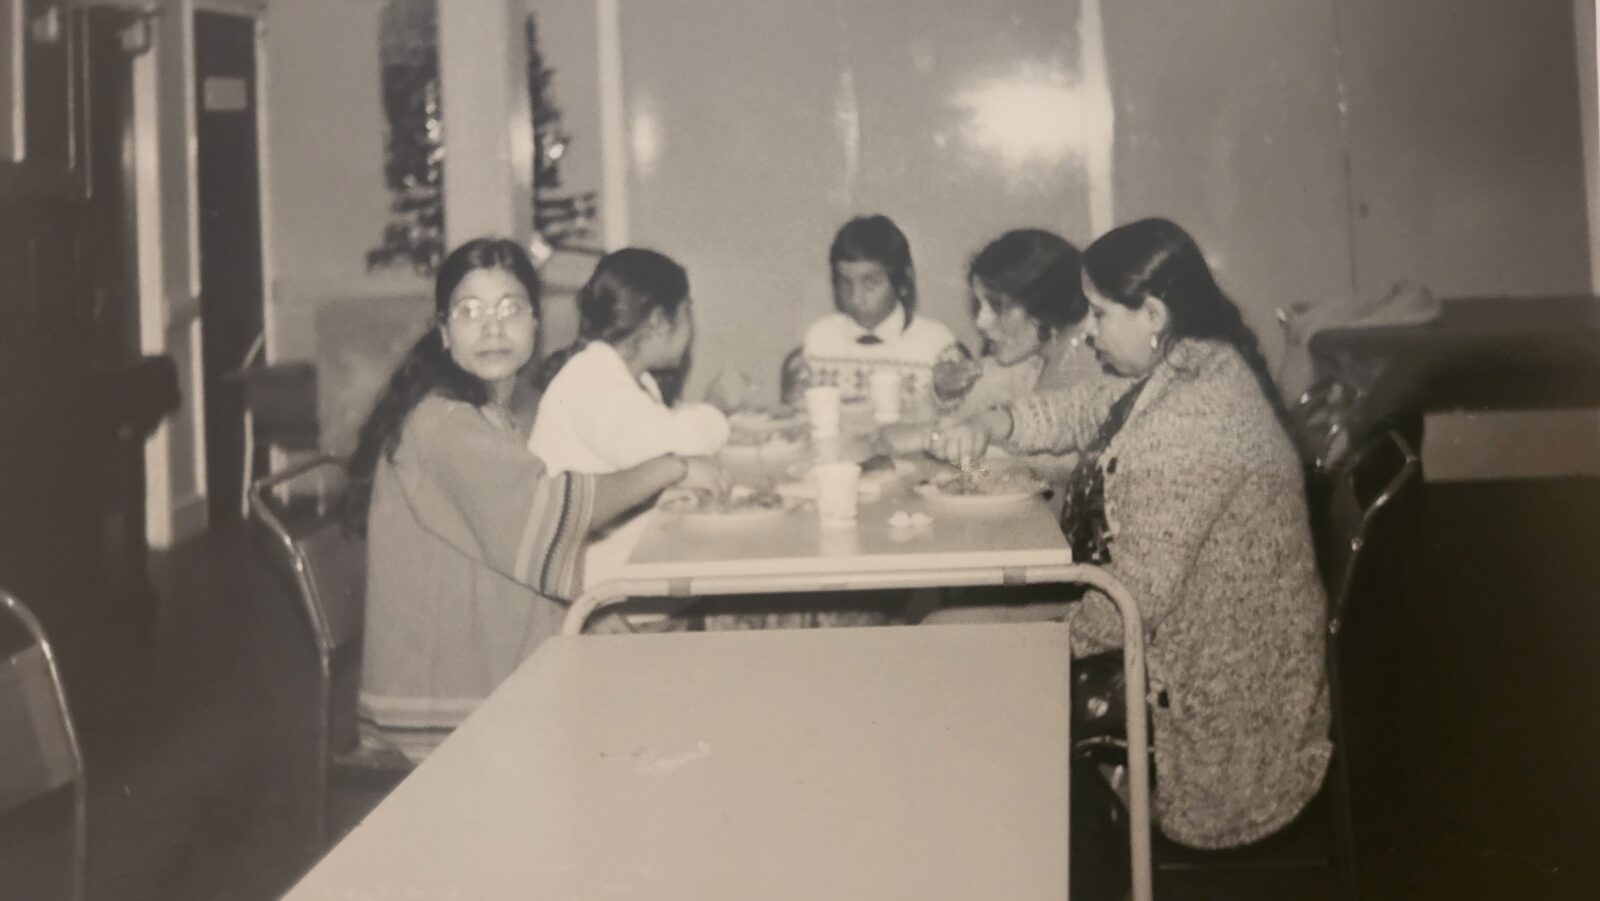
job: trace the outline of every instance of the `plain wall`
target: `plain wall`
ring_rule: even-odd
[[[1071,84],[1079,80],[1078,4],[1019,0],[981,5],[927,4],[910,0],[733,5],[695,0],[620,5],[624,111],[628,132],[630,241],[675,255],[690,271],[698,322],[690,393],[722,367],[743,369],[775,397],[778,365],[813,320],[833,310],[826,255],[835,229],[853,215],[882,211],[909,235],[918,276],[921,311],[971,338],[964,270],[970,255],[1006,228],[1029,224],[1052,228],[1079,242],[1089,237],[1087,180],[1078,154],[1006,165],[970,138],[974,114],[961,103],[970,92],[1033,72]],[[1041,116],[1076,114],[1067,107]]]
[[[271,0],[266,19],[265,49],[267,130],[264,162],[270,257],[267,261],[267,319],[273,360],[308,360],[315,355],[314,312],[321,301],[356,296],[384,297],[429,291],[428,280],[402,267],[368,273],[365,254],[380,243],[392,199],[383,179],[386,122],[382,104],[379,29],[382,0]]]
[[[1505,0],[1342,0],[1336,5],[1348,103],[1349,157],[1357,287],[1364,298],[1379,294],[1400,278],[1418,280],[1439,295],[1587,293],[1591,287],[1578,50],[1572,7],[1566,3]]]
[[[1174,220],[1194,234],[1226,291],[1240,305],[1272,364],[1282,360],[1283,336],[1274,316],[1279,307],[1349,306],[1352,291],[1332,3],[1301,0],[1208,0],[1204,4],[1173,0],[1119,0],[1105,6],[1105,38],[1116,121],[1113,198],[1118,222],[1160,215]]]

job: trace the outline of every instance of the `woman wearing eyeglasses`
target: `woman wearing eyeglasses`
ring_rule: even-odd
[[[538,280],[527,256],[515,242],[482,237],[458,247],[441,264],[435,286],[436,323],[408,352],[377,401],[352,454],[345,510],[350,527],[368,537],[368,586],[361,694],[362,716],[415,759],[424,756],[548,636],[556,634],[575,590],[581,553],[589,534],[673,484],[722,489],[722,475],[715,466],[698,459],[659,453],[609,475],[552,474],[544,461],[529,452],[509,413],[512,389],[533,354],[538,326]]]

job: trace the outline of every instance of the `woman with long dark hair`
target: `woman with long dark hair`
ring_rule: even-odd
[[[368,537],[368,590],[360,699],[363,716],[409,754],[422,757],[547,637],[556,633],[576,588],[578,560],[589,533],[675,483],[721,488],[721,471],[703,460],[663,454],[611,475],[553,474],[525,446],[508,409],[516,380],[533,355],[539,321],[537,276],[523,249],[509,240],[482,238],[465,243],[443,260],[435,284],[436,321],[402,360],[360,432],[344,508],[349,526]]]
[[[664,376],[678,383],[687,361],[694,330],[689,280],[684,268],[663,253],[641,248],[624,248],[605,255],[576,297],[580,324],[576,343],[547,360],[541,376],[546,385],[527,446],[554,472],[611,473],[661,454],[708,455],[720,451],[730,437],[727,415],[739,406],[749,384],[736,374],[724,373],[708,390],[706,403],[674,402],[658,380]],[[634,516],[592,543],[583,566],[584,584],[597,584],[623,562],[645,525],[645,516]]]
[[[1129,588],[1144,618],[1152,689],[1157,819],[1168,838],[1203,849],[1237,846],[1261,839],[1293,820],[1320,785],[1330,754],[1322,633],[1326,603],[1314,562],[1300,461],[1283,425],[1277,396],[1253,335],[1216,282],[1197,244],[1182,228],[1165,219],[1147,219],[1116,228],[1085,250],[1085,293],[1092,312],[1088,334],[1111,376],[1040,394],[986,412],[942,432],[933,443],[938,454],[950,460],[969,460],[994,440],[1017,450],[1077,453],[1062,523],[1077,560],[1102,564]],[[1120,646],[1120,620],[1110,602],[1091,594],[1080,603],[1042,612],[972,608],[929,619],[1065,618],[1072,623],[1075,654],[1091,655]]]

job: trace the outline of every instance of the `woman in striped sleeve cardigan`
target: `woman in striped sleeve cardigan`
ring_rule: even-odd
[[[415,758],[425,755],[547,637],[556,633],[575,588],[577,565],[588,534],[672,484],[720,488],[724,477],[706,460],[663,455],[610,475],[549,474],[541,460],[528,450],[509,413],[512,387],[533,354],[538,325],[537,276],[525,253],[512,241],[485,238],[468,242],[448,256],[439,269],[435,289],[437,322],[402,361],[360,433],[344,507],[349,524],[368,535],[368,584],[361,692],[361,714]]]

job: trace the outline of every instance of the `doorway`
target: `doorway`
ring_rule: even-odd
[[[149,613],[143,589],[145,488],[142,444],[117,439],[119,383],[140,358],[132,136],[133,56],[148,49],[127,37],[141,24],[137,14],[113,8],[74,9],[54,42],[30,42],[24,59],[29,142],[23,162],[0,164],[0,272],[6,275],[0,314],[0,454],[0,579],[33,606],[60,647],[68,673],[82,658],[85,637],[115,631],[126,615]]]
[[[238,374],[263,330],[263,274],[255,20],[248,17],[200,10],[194,18],[199,256],[207,487],[210,521],[214,524],[239,518],[244,459],[245,393]]]

